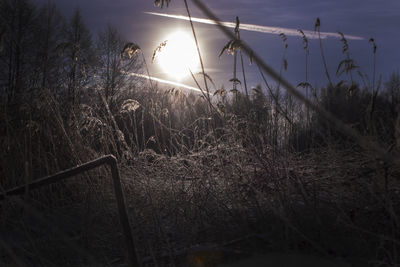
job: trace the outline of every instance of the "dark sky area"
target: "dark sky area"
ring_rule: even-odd
[[[399,70],[400,62],[400,29],[400,0],[394,0],[301,0],[204,0],[203,2],[223,21],[235,22],[235,16],[239,16],[241,23],[308,30],[312,31],[317,17],[321,18],[321,32],[337,32],[362,37],[364,40],[349,40],[350,55],[360,67],[360,71],[372,76],[373,62],[372,44],[367,41],[373,36],[377,45],[377,75],[381,74],[385,82],[391,73]],[[178,28],[190,30],[188,21],[147,14],[143,12],[154,12],[187,16],[183,0],[172,0],[168,8],[161,9],[154,6],[154,0],[53,0],[58,8],[66,17],[70,16],[75,8],[79,7],[88,27],[93,31],[93,37],[109,23],[118,29],[127,40],[137,43],[141,47],[148,62],[150,62],[153,51],[167,35]],[[223,85],[230,87],[228,80],[232,77],[233,57],[227,54],[218,59],[219,53],[228,40],[214,25],[195,23],[196,29],[204,58],[207,73],[213,78],[217,87]],[[283,51],[283,42],[279,35],[275,34],[247,31],[242,31],[241,36],[262,58],[276,70],[280,69]],[[287,36],[288,49],[287,53],[288,69],[283,75],[294,84],[304,81],[305,73],[304,52],[301,38],[297,36]],[[328,84],[323,69],[318,40],[313,38],[310,42],[309,80],[312,85],[320,86]],[[322,40],[329,69],[334,81],[337,82],[346,76],[336,77],[336,68],[344,56],[341,52],[342,44],[339,38],[329,37]],[[257,67],[249,65],[249,60],[245,58],[245,67],[247,71],[249,87],[262,83]],[[151,75],[165,79],[169,79],[156,64],[149,63]],[[189,0],[189,7],[193,17],[206,18]],[[189,77],[182,83],[193,85]],[[41,4],[48,0],[35,0]]]

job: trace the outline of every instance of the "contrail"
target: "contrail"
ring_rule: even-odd
[[[174,86],[191,90],[198,92],[202,92],[201,90],[195,87],[189,86],[184,84],[171,81],[158,78],[146,75],[134,73],[130,72],[132,73],[128,73],[128,75],[150,80],[162,83]]]
[[[279,34],[283,33],[288,36],[301,36],[297,29],[278,27],[257,25],[251,24],[244,24],[240,23],[240,29],[243,30],[258,32],[265,33],[275,34],[279,35]],[[160,13],[152,12],[143,12],[150,15],[161,16],[171,18],[183,20],[189,20],[189,17],[180,15],[176,15]],[[192,21],[201,23],[206,24],[217,25],[214,21],[209,19],[197,18],[192,17]],[[336,38],[341,38],[340,34],[333,32],[320,32],[321,38],[333,37]],[[303,31],[307,38],[312,39],[318,39],[318,34],[312,31],[305,30]],[[364,38],[362,37],[351,35],[345,35],[345,38],[349,40],[364,40]],[[231,22],[221,22],[225,27],[234,28],[236,27],[236,24]]]

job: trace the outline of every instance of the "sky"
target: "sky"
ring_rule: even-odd
[[[339,31],[346,35],[356,37],[348,40],[350,57],[354,59],[361,72],[371,77],[373,72],[373,50],[369,38],[374,37],[377,46],[376,61],[377,76],[382,75],[383,81],[387,81],[391,73],[400,71],[400,36],[399,32],[400,20],[400,0],[394,0],[285,0],[202,0],[222,21],[234,23],[237,15],[242,24],[247,24],[260,26],[290,29],[294,32],[298,29],[313,31],[316,18],[319,17],[321,22],[321,32],[335,33]],[[170,6],[162,8],[154,7],[154,0],[53,0],[60,11],[68,18],[78,6],[94,38],[109,23],[118,29],[127,41],[137,43],[141,48],[148,63],[151,75],[157,78],[174,81],[172,77],[164,72],[156,63],[151,63],[151,57],[155,48],[171,34],[178,29],[191,32],[189,21],[171,17],[172,16],[187,16],[184,0],[171,0]],[[233,56],[225,53],[219,58],[220,51],[229,40],[213,25],[196,22],[194,24],[207,74],[212,78],[217,88],[223,85],[228,89],[233,86],[229,81],[233,76]],[[241,38],[255,50],[262,59],[279,73],[281,68],[284,49],[282,38],[276,33],[247,30],[241,29]],[[305,80],[305,54],[300,36],[291,36],[289,29],[287,36],[288,47],[285,56],[288,63],[287,70],[282,72],[284,77],[295,85]],[[310,52],[308,80],[315,87],[325,86],[328,82],[324,72],[318,39],[309,39]],[[334,83],[346,78],[345,74],[337,78],[336,70],[339,63],[344,57],[339,37],[327,37],[322,40],[323,47],[330,75]],[[263,83],[262,79],[256,66],[250,64],[249,58],[243,57],[249,89]],[[189,0],[188,1],[192,17],[206,19],[205,15]],[[179,82],[192,86],[195,84],[189,76]],[[170,17],[155,15],[150,12],[169,15]],[[243,80],[242,75],[238,73],[239,80]],[[35,0],[40,3],[48,0]],[[241,72],[240,65],[237,72]]]

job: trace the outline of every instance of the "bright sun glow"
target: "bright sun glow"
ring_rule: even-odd
[[[191,70],[194,74],[199,64],[199,60],[197,50],[195,43],[189,34],[179,31],[168,36],[166,45],[158,56],[158,61],[163,71],[175,78],[178,81],[182,79],[186,76],[190,74],[189,70]]]

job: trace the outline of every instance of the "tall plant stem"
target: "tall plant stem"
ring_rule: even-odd
[[[376,51],[374,51],[373,62],[373,81],[372,88],[372,92],[374,95],[375,88],[375,84],[376,68]]]
[[[306,50],[305,57],[305,73],[306,91],[306,99],[309,99],[309,94],[308,94],[309,89],[308,82],[308,58],[309,52],[310,51]],[[309,126],[310,122],[310,117],[309,106],[306,106],[307,120],[307,127]]]
[[[236,100],[237,102],[238,98],[238,95],[236,89],[237,91],[237,79],[236,75],[237,59],[237,52],[235,49],[234,53],[234,57],[233,72],[233,90],[235,90]]]
[[[151,88],[154,89],[153,86],[149,70],[147,63],[144,56],[143,51],[140,53],[142,54],[142,58],[143,58],[146,69],[147,75],[148,75],[148,79],[150,83]]]
[[[249,98],[249,96],[248,91],[246,78],[244,65],[243,56],[241,51],[239,51],[240,55],[242,70],[243,76],[243,80],[245,89],[246,97]]]
[[[246,98],[248,99],[249,97],[247,85],[245,71],[243,60],[243,58],[241,50],[239,50],[240,57],[241,61],[242,72],[243,76],[243,80],[245,88]],[[239,19],[237,16],[237,28],[235,28],[235,34],[238,40],[239,39],[240,41],[240,32],[239,23]],[[236,59],[236,54],[235,55],[235,61]],[[236,49],[235,52],[236,53]],[[236,65],[236,62],[235,63]]]
[[[349,72],[351,82],[352,86],[354,83],[352,71],[352,69],[350,69]],[[347,60],[351,61],[349,60],[351,60],[350,55],[347,51]]]
[[[320,47],[321,55],[323,61],[325,73],[328,79],[329,85],[332,86],[332,81],[330,77],[327,65],[326,60],[323,49],[322,42],[322,41],[319,28],[318,29],[318,35]]]
[[[210,112],[212,109],[212,104],[210,98],[210,94],[208,86],[207,79],[205,74],[204,65],[200,50],[198,41],[191,16],[187,2],[187,0],[184,0],[185,6],[189,19],[192,31],[193,36],[195,41],[196,47],[198,54],[202,72],[203,76],[204,83],[206,91],[206,99],[208,100],[210,107]]]

